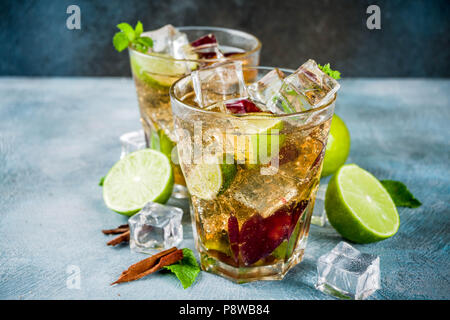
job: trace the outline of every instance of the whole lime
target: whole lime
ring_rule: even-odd
[[[322,172],[321,176],[324,177],[332,174],[338,170],[345,162],[349,154],[350,150],[350,134],[348,129],[344,122],[340,117],[335,114],[333,116],[327,143],[323,166]]]

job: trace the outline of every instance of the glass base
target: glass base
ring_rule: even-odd
[[[185,199],[189,198],[189,194],[188,190],[185,186],[177,184],[174,184],[174,185],[171,197],[178,199]]]
[[[261,280],[282,280],[290,269],[302,261],[306,245],[307,238],[304,238],[297,249],[290,258],[284,261],[280,261],[274,264],[262,266],[246,267],[235,267],[221,261],[207,252],[200,252],[201,264],[202,270],[216,274],[234,282],[239,283],[243,283]]]

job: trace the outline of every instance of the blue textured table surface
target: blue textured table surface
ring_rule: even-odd
[[[331,298],[315,289],[317,259],[343,239],[330,226],[312,227],[304,261],[291,270],[282,281],[256,282],[239,285],[203,271],[193,286],[184,291],[178,280],[170,274],[155,274],[136,282],[110,287],[111,283],[131,264],[146,256],[131,252],[126,245],[113,248],[106,246],[107,237],[99,231],[124,223],[127,219],[105,208],[98,181],[118,159],[120,154],[119,135],[139,128],[137,100],[134,85],[130,79],[90,78],[0,78],[0,299],[310,299],[326,299]],[[449,166],[450,144],[450,80],[351,79],[343,80],[336,111],[347,122],[352,138],[352,146],[349,160],[368,170],[381,179],[402,180],[424,204],[418,209],[400,208],[401,226],[395,237],[378,243],[356,246],[359,250],[381,256],[381,288],[370,299],[450,299],[450,170]],[[69,289],[66,284],[68,277],[67,268],[72,265],[79,267],[81,276],[80,289]],[[193,248],[192,232],[186,210],[184,220],[185,239],[181,246]],[[187,205],[178,199],[178,205]]]

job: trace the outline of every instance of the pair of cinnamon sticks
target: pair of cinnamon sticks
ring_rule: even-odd
[[[102,230],[103,234],[107,235],[118,234],[118,236],[111,240],[107,242],[108,247],[109,246],[115,246],[123,242],[128,242],[130,238],[130,229],[128,224],[125,224],[113,229]]]

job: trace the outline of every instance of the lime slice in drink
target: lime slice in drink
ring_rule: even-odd
[[[203,240],[203,245],[209,250],[213,250],[221,252],[229,256],[231,256],[232,253],[231,252],[230,247],[227,242],[222,241],[218,240],[205,240],[204,242]]]
[[[400,222],[399,216],[395,205],[389,194],[378,180],[370,173],[353,164],[342,166],[332,178],[329,183],[325,198],[325,206],[328,219],[332,226],[345,238],[357,243],[369,243],[385,239],[392,236],[397,232]]]
[[[236,174],[237,169],[235,164],[204,163],[193,165],[193,168],[187,173],[186,178],[187,187],[191,195],[198,197],[205,200],[212,200],[225,191],[230,185]]]
[[[169,159],[162,153],[158,151],[149,149],[144,149],[131,153],[116,163],[107,174],[103,184],[103,196],[106,206],[112,210],[122,214],[130,216],[142,209],[147,202],[151,201],[161,203],[165,203],[170,197],[174,183],[172,169]]]
[[[130,57],[131,65],[133,72],[137,77],[151,86],[160,86],[168,88],[179,78],[187,72],[187,68],[185,62],[175,61],[169,54],[153,53],[150,55],[143,55],[134,54]]]
[[[227,136],[228,142],[234,146],[234,151],[235,157],[238,163],[253,164],[265,164],[269,162],[272,157],[277,154],[285,139],[285,135],[280,133],[284,126],[282,120],[270,119],[247,119],[249,120],[236,121],[236,134],[228,134]]]

